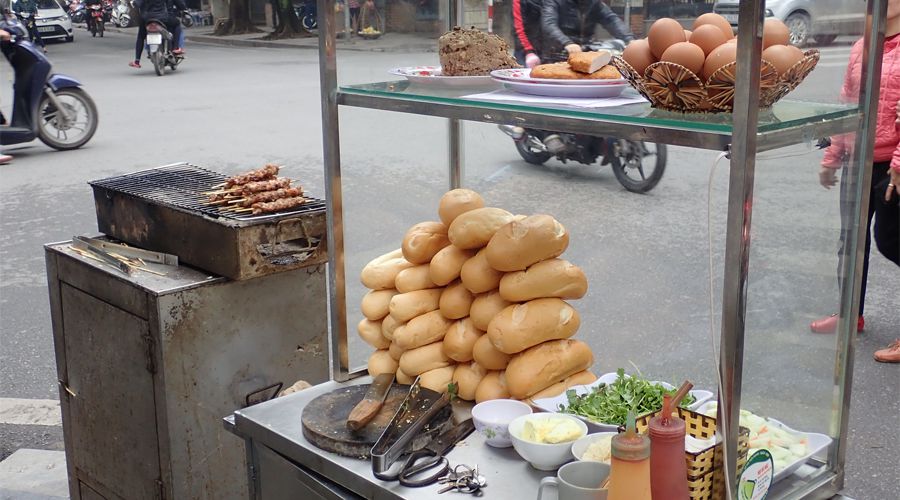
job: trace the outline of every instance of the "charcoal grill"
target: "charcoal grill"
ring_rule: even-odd
[[[328,259],[325,244],[325,201],[312,198],[300,207],[269,214],[235,214],[221,211],[216,207],[203,204],[207,198],[203,194],[227,179],[225,175],[189,163],[179,163],[89,182],[93,189],[99,230],[112,237],[142,248],[176,254],[182,262],[231,279],[245,279],[322,263]]]

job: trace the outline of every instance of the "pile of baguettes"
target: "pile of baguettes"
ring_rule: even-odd
[[[441,222],[422,222],[407,230],[401,248],[372,260],[361,272],[362,283],[371,290],[363,297],[361,307],[364,318],[358,325],[360,337],[377,349],[367,361],[370,375],[395,371],[397,382],[409,384],[418,376],[423,387],[445,392],[452,381],[460,398],[479,402],[498,398],[535,399],[558,395],[572,385],[592,383],[597,377],[588,370],[594,359],[590,348],[583,342],[571,339],[581,324],[577,311],[563,299],[583,298],[588,288],[585,275],[579,267],[558,258],[568,247],[569,237],[565,228],[550,215],[519,216],[498,208],[486,207],[480,194],[463,188],[447,192],[440,200],[439,215]]]

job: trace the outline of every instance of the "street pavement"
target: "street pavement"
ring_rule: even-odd
[[[313,196],[324,197],[317,55],[313,39],[280,43],[280,47],[304,50],[273,50],[251,35],[211,41],[199,27],[189,33],[188,60],[175,72],[159,78],[146,61],[140,71],[126,67],[133,51],[133,30],[109,31],[104,39],[92,39],[79,30],[75,43],[48,46],[56,71],[79,78],[100,109],[100,128],[90,143],[78,151],[56,152],[39,143],[9,148],[16,161],[0,168],[0,400],[58,400],[42,245],[97,231],[93,203],[86,181],[184,160],[230,174],[270,161],[286,165],[284,174],[299,179]],[[552,213],[570,229],[571,245],[564,257],[586,269],[591,287],[587,297],[575,303],[583,319],[579,336],[593,347],[597,374],[622,368],[674,383],[689,378],[700,388],[714,388],[715,360],[710,342],[707,231],[707,206],[712,212],[714,276],[722,276],[728,166],[717,167],[708,204],[707,191],[715,152],[670,147],[667,172],[657,188],[643,197],[623,191],[608,168],[551,162],[543,168],[520,161],[510,140],[491,125],[465,124],[466,185],[481,192],[489,203],[517,213]],[[836,257],[839,220],[837,190],[823,190],[816,181],[820,153],[807,144],[767,153],[758,160],[754,207],[743,406],[803,430],[827,433],[833,404],[835,337],[808,333],[808,321],[837,310]],[[369,350],[353,334],[362,290],[355,277],[366,261],[397,246],[407,226],[436,217],[436,201],[447,186],[445,120],[344,107],[340,127],[352,364],[363,365]],[[857,338],[845,493],[859,499],[897,498],[900,413],[897,391],[900,365],[875,364],[870,355],[898,336],[900,281],[897,269],[873,250],[866,309],[867,331]],[[341,84],[385,80],[388,67],[437,63],[430,44],[387,35],[376,41],[351,40],[338,54]],[[49,417],[36,425],[13,418],[0,421],[0,461],[19,448],[62,449],[61,428]],[[835,100],[850,48],[845,43],[824,49],[820,66],[791,98]],[[2,66],[0,105],[9,114],[8,67]],[[713,300],[720,304],[721,282],[716,279]]]

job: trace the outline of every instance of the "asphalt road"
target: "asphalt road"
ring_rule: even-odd
[[[0,170],[0,398],[58,398],[42,245],[96,232],[93,199],[86,181],[183,160],[231,174],[270,161],[286,165],[286,175],[300,179],[313,195],[324,196],[317,59],[315,52],[190,45],[188,60],[174,73],[159,79],[147,64],[139,71],[127,67],[134,46],[131,35],[113,33],[93,40],[79,31],[76,43],[49,45],[56,71],[80,78],[100,109],[100,127],[94,139],[81,150],[59,153],[37,143],[9,149],[16,161]],[[714,355],[710,344],[707,230],[707,186],[715,153],[671,147],[666,175],[654,191],[642,197],[624,191],[608,169],[551,163],[545,168],[521,162],[510,141],[492,126],[466,123],[466,185],[481,192],[488,203],[519,213],[552,213],[570,229],[571,245],[564,257],[586,269],[591,287],[588,296],[575,304],[583,317],[579,336],[594,348],[598,375],[621,367],[672,383],[689,378],[700,388],[714,388]],[[811,335],[808,322],[837,309],[836,256],[839,221],[837,190],[824,191],[816,182],[820,152],[805,144],[766,154],[757,164],[747,324],[744,408],[780,419],[797,429],[827,433],[833,395],[834,335]],[[363,292],[354,277],[366,261],[397,246],[407,226],[436,217],[436,202],[446,187],[446,123],[441,119],[343,108],[341,130],[351,326],[359,319],[354,306]],[[900,442],[894,429],[900,427],[900,366],[872,362],[871,353],[896,338],[900,327],[900,271],[873,251],[866,314],[867,331],[857,339],[847,470],[847,495],[862,499],[898,498]],[[354,53],[339,56],[341,82],[384,80],[387,67],[436,62],[434,54]],[[849,47],[828,48],[819,67],[791,97],[810,99],[835,99]],[[19,447],[60,448],[60,428],[0,425],[0,460]],[[728,165],[719,165],[713,182],[711,199],[714,276],[722,276]],[[353,363],[362,365],[369,350],[354,338],[351,342]],[[8,67],[3,66],[0,104],[9,113]],[[713,298],[719,305],[722,285],[717,278]]]

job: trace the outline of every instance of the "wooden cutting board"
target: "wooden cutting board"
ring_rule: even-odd
[[[319,396],[312,400],[304,409],[301,416],[303,436],[318,448],[344,456],[362,459],[369,459],[371,449],[391,420],[408,393],[410,386],[394,384],[391,388],[380,411],[367,426],[357,432],[351,432],[346,425],[346,420],[354,406],[365,396],[370,384],[361,384],[342,388]],[[438,413],[422,433],[412,443],[412,449],[422,448],[436,435],[442,431],[450,419],[452,411],[449,405]]]

